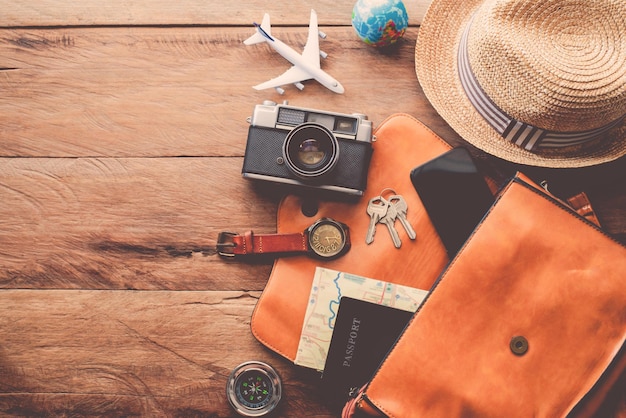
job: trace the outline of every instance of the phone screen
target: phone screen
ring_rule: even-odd
[[[411,170],[410,179],[447,251],[449,258],[453,258],[494,202],[494,198],[485,180],[476,167],[469,152],[464,148],[455,148]]]

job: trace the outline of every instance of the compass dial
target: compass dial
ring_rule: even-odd
[[[270,399],[270,396],[273,390],[271,381],[265,373],[252,369],[241,374],[235,383],[236,396],[241,403],[247,407],[254,409],[259,409],[266,405]]]
[[[239,365],[230,375],[227,385],[227,397],[232,407],[242,416],[257,417],[265,415],[272,411],[278,403],[281,397],[281,382],[279,377],[275,370],[270,366],[264,363],[256,361],[251,361]]]

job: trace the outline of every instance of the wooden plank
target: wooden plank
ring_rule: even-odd
[[[0,159],[0,287],[7,288],[154,289],[180,289],[261,290],[269,276],[270,262],[230,262],[216,255],[215,246],[217,234],[223,230],[242,232],[252,229],[258,232],[275,232],[278,195],[255,190],[256,186],[240,177],[242,158],[141,158],[133,159]]]
[[[275,232],[277,206],[283,191],[243,179],[240,174],[242,158],[86,158],[70,159],[28,158],[0,159],[0,288],[59,289],[95,289],[262,290],[272,269],[270,260],[249,262],[222,259],[216,255],[215,244],[218,232],[227,230],[241,233],[251,228],[257,232]],[[594,191],[592,201],[607,231],[626,243],[624,212],[626,208],[623,186]]]
[[[287,100],[294,105],[348,113],[357,112],[366,114],[376,125],[394,112],[407,112],[417,116],[447,139],[454,141],[458,137],[437,115],[421,92],[414,69],[414,46],[418,29],[412,28],[395,51],[385,54],[366,46],[355,37],[350,28],[332,28],[321,47],[330,55],[322,64],[324,69],[338,78],[347,89],[344,95],[333,94],[314,81],[306,82],[305,91],[301,92],[288,85],[284,97],[272,90],[256,91],[252,86],[279,75],[290,67],[288,62],[264,45],[245,46],[241,44],[252,32],[247,28],[69,28],[49,30],[0,30],[0,68],[14,68],[0,73],[0,156],[88,157],[107,156],[243,156],[248,126],[245,119],[252,114],[254,105],[269,99],[279,102]],[[306,31],[300,28],[277,28],[275,35],[298,50],[306,43]]]
[[[332,416],[322,406],[316,383],[319,377],[294,369],[290,363],[264,349],[249,332],[250,316],[260,292],[173,292],[0,290],[0,331],[3,335],[0,356],[0,411],[3,416],[51,416],[55,415],[92,416],[232,416],[224,392],[230,370],[244,361],[255,360],[265,361],[277,368],[285,383],[285,395],[282,410],[285,416]]]
[[[280,25],[303,25],[308,24],[310,8],[317,10],[320,25],[350,25],[351,13],[355,1],[345,1],[319,0],[311,1],[297,0],[289,2],[289,8],[280,2],[267,2],[260,6],[256,0],[246,0],[214,4],[199,0],[183,0],[175,2],[162,0],[138,1],[113,0],[104,3],[93,0],[87,0],[75,3],[59,0],[38,0],[27,2],[16,0],[5,0],[0,21],[0,27],[35,26],[108,25],[239,25],[245,22],[260,20],[264,12],[270,13],[273,21]],[[411,24],[416,26],[420,23],[431,0],[404,1]]]

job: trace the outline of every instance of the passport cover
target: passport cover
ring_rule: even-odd
[[[412,316],[412,312],[402,310],[344,296],[341,298],[327,359],[322,377],[323,389],[328,400],[331,404],[340,405],[347,401],[350,391],[354,388],[358,389],[367,382],[398,338]]]

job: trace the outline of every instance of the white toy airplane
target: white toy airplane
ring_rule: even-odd
[[[327,54],[319,49],[319,41],[318,37],[325,38],[325,34],[318,30],[317,16],[315,10],[311,11],[308,39],[302,53],[299,54],[291,48],[271,35],[270,15],[265,13],[261,26],[254,22],[257,32],[249,38],[245,40],[243,44],[250,45],[266,42],[282,56],[292,63],[292,67],[280,76],[252,88],[261,90],[273,87],[281,94],[285,93],[281,87],[283,85],[293,84],[300,90],[304,89],[302,81],[313,79],[332,91],[340,94],[344,92],[343,86],[335,79],[320,68],[320,56],[326,58]]]

